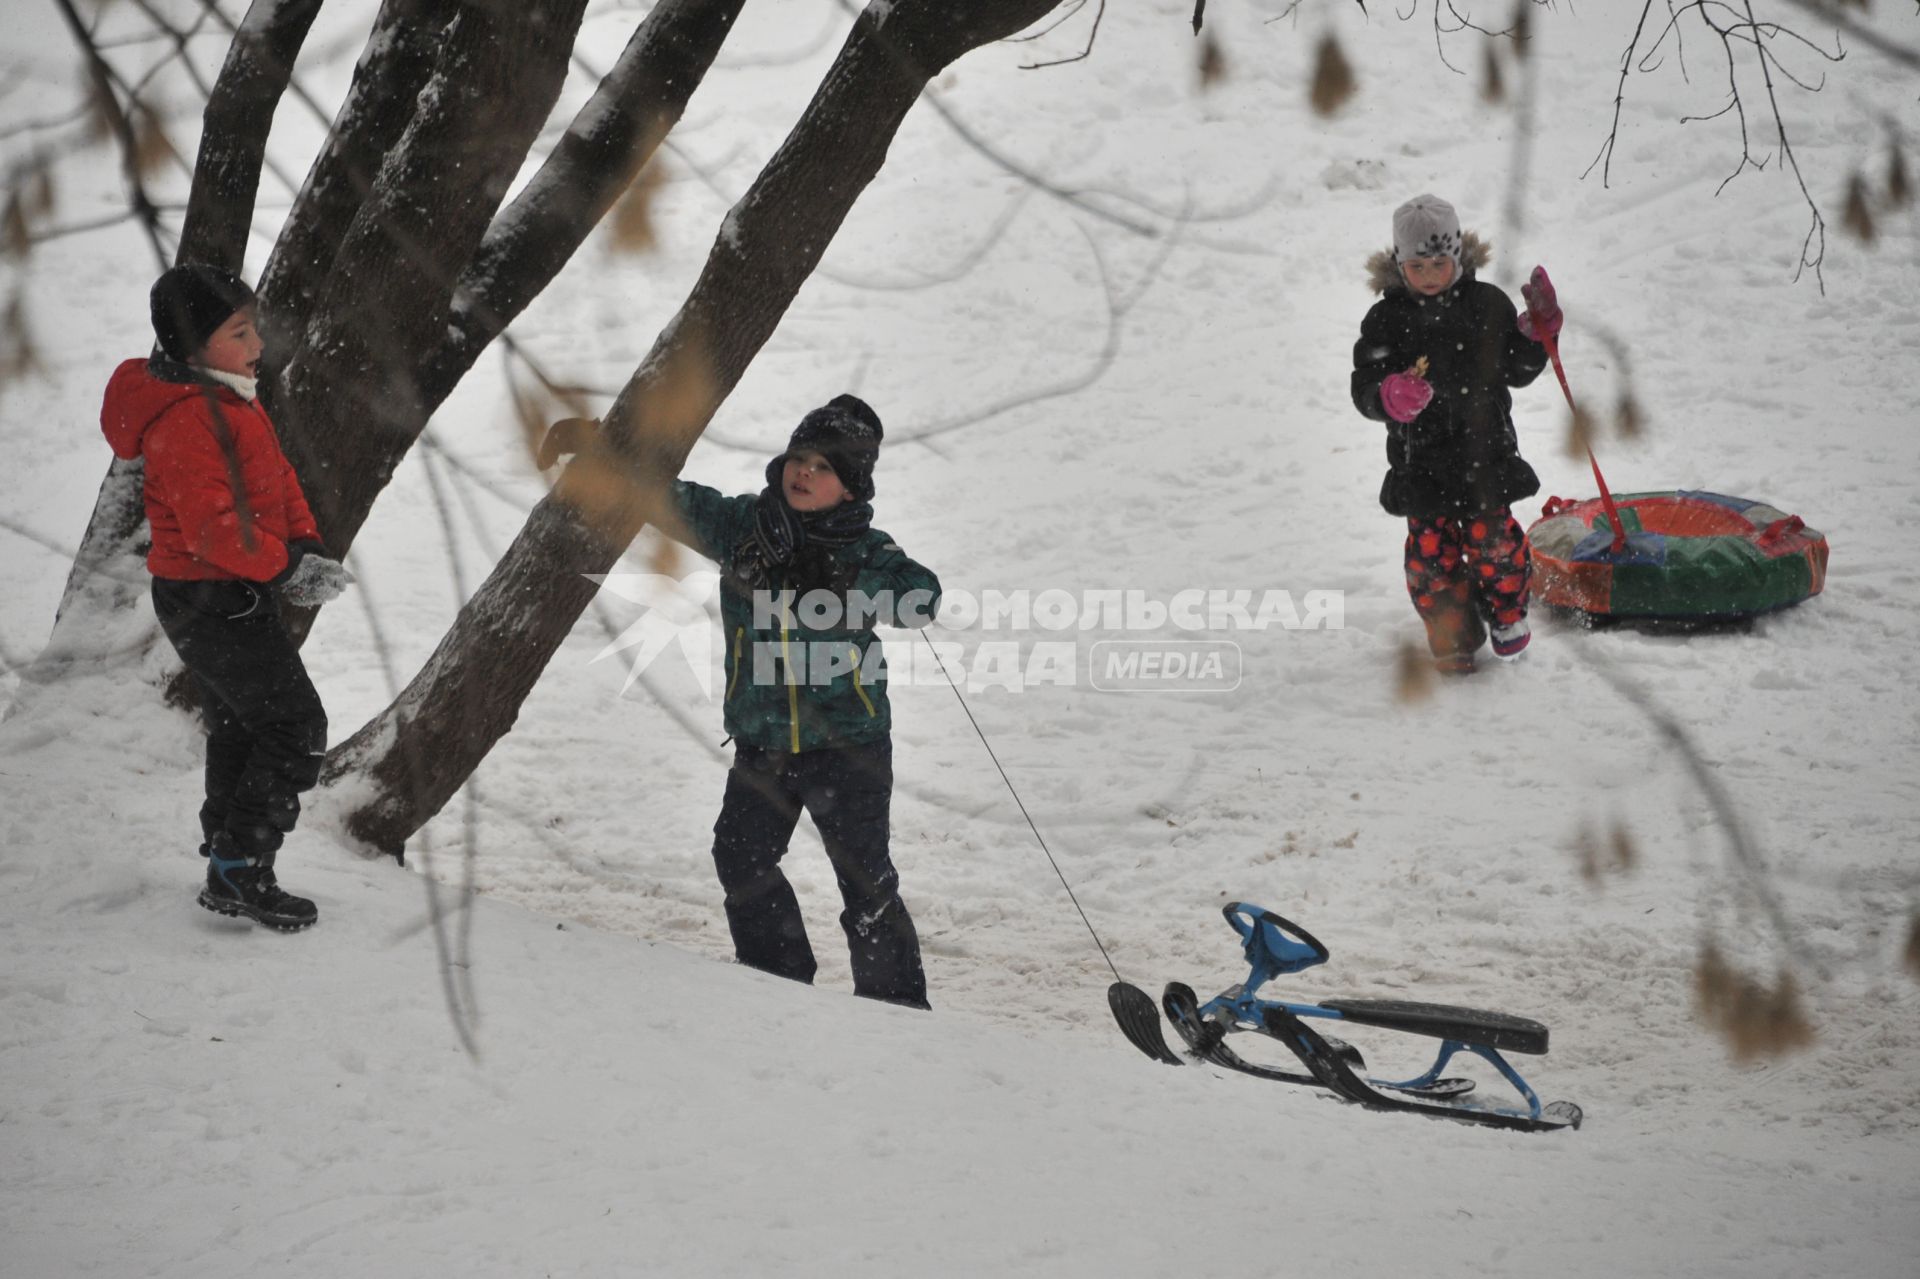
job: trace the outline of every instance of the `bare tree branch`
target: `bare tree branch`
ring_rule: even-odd
[[[1790,962],[1811,963],[1817,975],[1824,978],[1827,972],[1800,944],[1777,892],[1772,887],[1764,862],[1746,832],[1739,808],[1687,728],[1651,694],[1588,645],[1577,650],[1591,668],[1624,699],[1640,711],[1680,756],[1689,776],[1709,804],[1721,828],[1732,863],[1768,919],[1784,957]]]
[[[744,0],[661,0],[638,27],[614,68],[606,74],[550,156],[512,204],[493,222],[456,287],[447,341],[432,355],[420,388],[426,403],[437,406],[482,351],[553,278],[648,161],[680,117],[731,30]]]
[[[138,165],[139,145],[130,119],[114,91],[114,74],[94,42],[92,34],[81,20],[71,0],[53,0],[81,48],[87,64],[97,107],[105,116],[119,145],[130,206],[146,232],[160,270],[169,265],[170,259],[164,245],[157,212],[144,184]]]
[[[1020,69],[1039,69],[1067,64],[1087,59],[1092,52],[1106,8],[1105,0],[1098,0],[1098,6],[1085,43],[1080,52],[1069,57],[1027,64]],[[1069,13],[1044,30],[1049,31],[1084,6],[1085,0],[1076,0]]]
[[[1739,162],[1720,184],[1720,190],[1749,168],[1761,171],[1774,156],[1755,157],[1739,73],[1749,57],[1761,79],[1781,167],[1792,174],[1809,211],[1809,227],[1801,247],[1795,278],[1809,266],[1824,292],[1825,217],[1795,154],[1779,92],[1780,79],[1810,94],[1824,90],[1824,79],[1804,76],[1782,60],[1779,46],[1782,41],[1831,64],[1847,57],[1837,35],[1831,50],[1793,29],[1758,17],[1750,0],[1692,0],[1678,5],[1669,0],[1668,15],[1656,33],[1648,30],[1653,1],[1646,0],[1622,57],[1611,126],[1587,172],[1601,165],[1604,185],[1610,180],[1612,158],[1618,141],[1627,77],[1634,71],[1654,71],[1662,47],[1671,39],[1684,57],[1682,22],[1692,17],[1713,35],[1720,48],[1726,76],[1725,104],[1709,115],[1682,115],[1681,123],[1709,120],[1731,114],[1736,120],[1740,142]],[[1812,0],[1787,0],[1800,9],[1840,23],[1842,17],[1832,5]],[[1881,48],[1905,64],[1903,47],[1881,40]]]
[[[1909,70],[1920,70],[1920,46],[1899,43],[1876,30],[1863,24],[1847,11],[1847,6],[1834,0],[1783,0],[1787,4],[1832,23],[1839,32],[1852,37],[1862,45],[1870,48]]]
[[[1108,327],[1102,349],[1081,374],[1048,387],[1017,394],[953,419],[931,423],[896,435],[894,443],[924,442],[974,426],[1020,408],[1079,392],[1096,383],[1110,369],[1118,353],[1124,318],[1149,288],[1179,242],[1182,223],[1176,222],[1173,232],[1167,236],[1130,297],[1119,297],[1096,241],[1086,236],[1107,299]]]

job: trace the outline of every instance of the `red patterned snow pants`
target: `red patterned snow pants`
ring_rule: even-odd
[[[1405,554],[1406,579],[1411,598],[1426,627],[1430,651],[1438,659],[1470,656],[1485,642],[1487,621],[1504,628],[1527,617],[1532,557],[1524,534],[1506,506],[1469,517],[1409,518]]]

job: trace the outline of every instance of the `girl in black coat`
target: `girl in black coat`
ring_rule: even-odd
[[[1545,347],[1533,337],[1536,322],[1557,333],[1560,315],[1543,277],[1525,290],[1542,319],[1518,312],[1503,290],[1474,276],[1491,256],[1485,242],[1461,231],[1452,206],[1427,194],[1404,204],[1394,215],[1395,248],[1375,254],[1368,263],[1372,286],[1383,296],[1367,313],[1354,352],[1351,397],[1363,416],[1386,423],[1388,468],[1379,498],[1385,511],[1408,520],[1405,560],[1409,592],[1426,628],[1430,650],[1440,670],[1466,674],[1491,630],[1495,655],[1516,658],[1528,642],[1527,609],[1532,560],[1525,537],[1511,513],[1511,503],[1539,491],[1539,478],[1518,452],[1509,388],[1531,384],[1548,363]]]

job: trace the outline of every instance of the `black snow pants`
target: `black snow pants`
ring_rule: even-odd
[[[845,908],[839,919],[848,941],[856,995],[927,1008],[926,985],[916,930],[898,891],[898,876],[889,856],[889,814],[892,780],[890,737],[873,743],[792,754],[738,744],[715,834],[713,853],[737,958],[743,964],[809,984],[817,969],[794,891],[779,866],[803,808],[813,819],[834,869]]]
[[[326,745],[327,723],[324,709],[270,591],[261,584],[236,580],[184,581],[154,578],[151,596],[160,625],[198,686],[208,732],[204,802],[199,814],[203,836],[211,843],[224,832],[235,852],[258,864],[269,864],[298,819],[301,794],[316,784]]]

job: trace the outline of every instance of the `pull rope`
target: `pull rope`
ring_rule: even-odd
[[[955,681],[923,628],[919,633],[954,693],[971,725],[982,743],[1038,843],[1117,982],[1123,980],[1072,888],[1037,827]]]
[[[1613,535],[1610,549],[1616,553],[1626,546],[1626,532],[1614,498],[1605,480],[1590,444],[1585,444],[1585,450],[1607,515],[1612,525]],[[1529,310],[1544,335],[1541,341],[1547,352],[1558,381],[1571,411],[1578,417],[1580,411],[1572,395],[1558,348],[1557,334],[1545,333],[1537,310],[1529,299]]]

